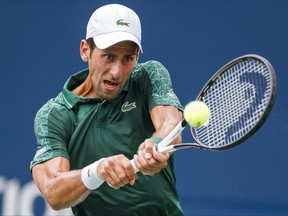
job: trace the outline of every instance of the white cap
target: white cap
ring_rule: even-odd
[[[141,25],[140,20],[138,16],[134,11],[129,8],[122,5],[116,4],[110,4],[101,7],[96,10],[91,16],[87,25],[86,39],[94,37],[94,42],[99,49],[105,49],[119,42],[128,40],[136,43],[142,52],[141,39]]]

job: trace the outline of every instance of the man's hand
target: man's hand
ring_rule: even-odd
[[[134,185],[135,182],[137,178],[137,176],[134,172],[134,170],[130,160],[123,155],[115,155],[117,156],[112,156],[105,159],[100,162],[97,168],[97,172],[100,178],[101,178],[107,182],[109,186],[118,189],[123,186],[127,184]]]
[[[155,146],[154,142],[150,139],[146,139],[139,147],[138,152],[138,154],[134,156],[134,162],[136,166],[143,174],[148,175],[154,175],[154,174],[159,172],[164,168],[167,166],[167,162],[171,154],[167,153],[160,153],[155,150]]]

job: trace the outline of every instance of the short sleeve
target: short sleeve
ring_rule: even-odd
[[[153,107],[157,106],[158,105],[168,105],[177,107],[180,110],[184,109],[183,108],[178,98],[174,92],[173,90],[171,77],[168,71],[160,62],[156,61],[150,61],[144,64],[145,71],[147,72],[147,73],[149,77],[151,89],[149,99],[149,110],[151,111]]]
[[[67,151],[67,146],[73,125],[69,116],[69,110],[64,107],[56,103],[52,99],[37,112],[34,123],[34,132],[36,137],[37,143],[37,150],[33,160],[31,161],[30,166],[30,170],[37,164],[38,164],[59,156],[65,157],[69,160],[69,155]]]

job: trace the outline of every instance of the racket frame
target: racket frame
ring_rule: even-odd
[[[189,148],[194,147],[198,147],[204,149],[215,150],[220,151],[229,149],[243,142],[253,135],[264,123],[269,115],[272,109],[273,105],[275,101],[276,89],[276,75],[273,67],[268,60],[258,55],[254,54],[248,54],[239,57],[229,62],[217,71],[208,81],[204,86],[197,97],[196,100],[202,101],[208,91],[222,74],[228,71],[228,69],[248,59],[254,59],[262,62],[266,66],[269,71],[270,79],[273,82],[270,86],[270,91],[271,93],[269,98],[269,102],[264,111],[261,117],[254,127],[239,139],[232,143],[224,146],[218,147],[210,147],[200,141],[198,137],[196,132],[196,128],[190,126],[191,134],[196,143],[184,143],[180,144],[170,145],[173,141],[184,129],[187,124],[187,122],[183,119],[156,147],[156,150],[160,152],[169,152],[171,153],[177,150]]]
[[[261,117],[254,127],[239,139],[232,143],[221,147],[209,147],[200,141],[200,140],[197,136],[196,132],[196,128],[190,127],[191,133],[193,137],[197,144],[197,146],[205,149],[218,150],[218,151],[225,150],[229,149],[236,146],[240,144],[252,136],[263,125],[270,113],[274,104],[276,95],[276,90],[277,84],[275,71],[273,67],[269,61],[261,56],[254,54],[249,54],[238,57],[229,62],[216,72],[204,86],[200,92],[196,99],[202,101],[205,96],[210,88],[216,82],[218,78],[230,68],[236,65],[249,59],[253,59],[262,62],[266,66],[269,71],[270,79],[273,82],[270,86],[270,91],[271,93],[269,98],[269,102]],[[193,147],[195,143],[191,143]]]

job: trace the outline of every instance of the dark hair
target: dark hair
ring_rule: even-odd
[[[134,42],[130,41],[124,41],[120,42],[114,45],[114,48],[122,50],[120,49],[124,49],[130,52],[135,52],[136,54],[139,50],[139,46]]]
[[[130,50],[133,52],[137,53],[139,51],[139,47],[135,42],[127,41],[123,41],[114,45],[116,48],[121,49],[127,48],[127,46],[131,48]],[[90,59],[91,57],[91,56],[96,46],[94,42],[93,38],[89,38],[86,40],[89,46],[91,51],[90,54]]]
[[[90,54],[90,59],[91,57],[91,56],[96,46],[94,42],[93,38],[89,38],[86,40],[89,46],[91,51]]]

